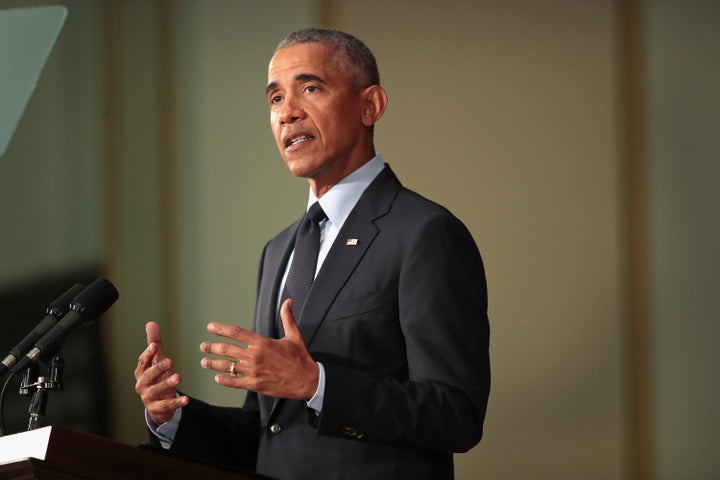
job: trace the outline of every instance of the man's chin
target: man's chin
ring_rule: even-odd
[[[295,159],[290,160],[284,159],[286,165],[293,176],[299,178],[310,178],[314,175],[315,170],[301,160]]]

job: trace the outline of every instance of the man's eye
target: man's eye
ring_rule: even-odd
[[[270,100],[270,103],[275,104],[280,102],[281,100],[282,102],[282,97],[278,95],[274,96],[272,96]]]
[[[307,85],[309,86],[305,87],[305,91],[312,93],[316,91],[317,91],[318,88],[316,86],[312,85]]]

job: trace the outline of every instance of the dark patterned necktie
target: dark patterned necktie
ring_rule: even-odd
[[[281,298],[280,307],[288,297],[293,300],[292,310],[296,322],[299,322],[307,295],[314,280],[318,257],[320,238],[320,222],[327,218],[319,203],[315,202],[308,210],[302,220],[296,237],[292,263],[286,281]],[[279,320],[279,327],[283,324]]]

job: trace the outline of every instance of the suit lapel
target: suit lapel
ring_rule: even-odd
[[[379,232],[374,221],[388,212],[394,198],[401,187],[400,183],[388,166],[387,166],[368,187],[345,222],[329,252],[314,282],[306,300],[299,327],[309,347],[328,310],[369,247]]]

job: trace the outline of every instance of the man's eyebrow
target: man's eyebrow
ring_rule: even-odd
[[[265,90],[265,94],[266,96],[273,90],[278,86],[277,82],[272,82],[268,84]]]
[[[299,74],[295,77],[295,81],[315,81],[319,83],[326,84],[328,83],[322,78],[317,75],[309,73],[303,73]]]
[[[321,77],[317,75],[309,73],[303,73],[296,75],[294,80],[297,82],[315,81],[322,84],[327,84],[327,82]],[[267,96],[270,92],[278,87],[278,82],[270,82],[265,89],[265,93]]]

